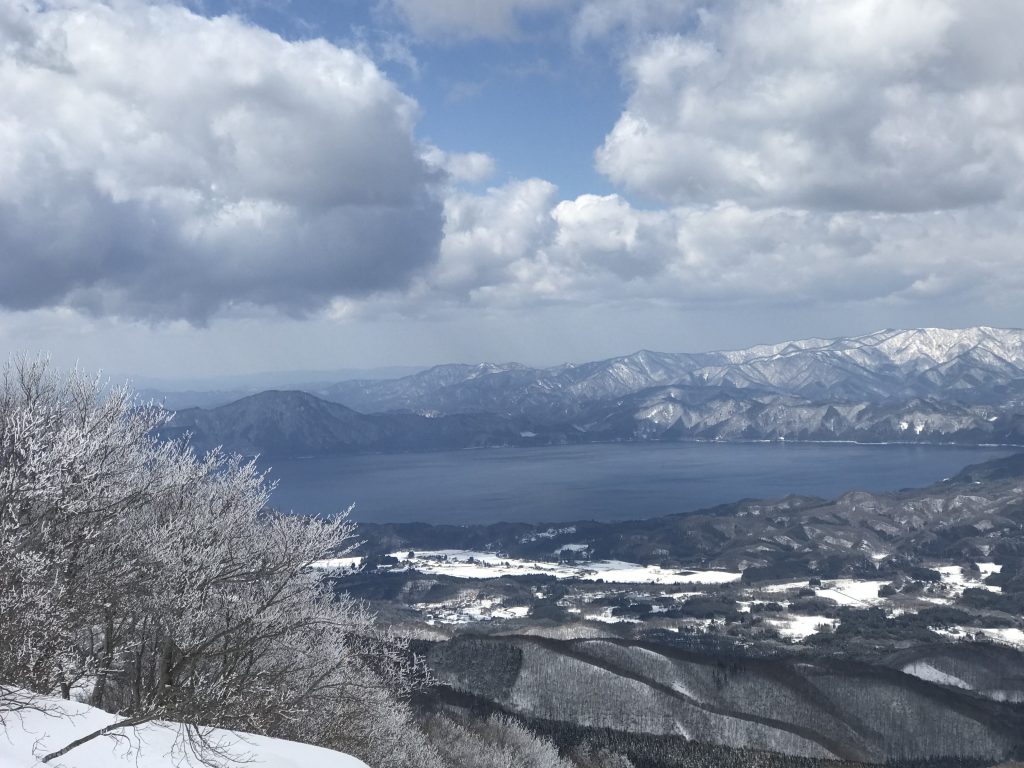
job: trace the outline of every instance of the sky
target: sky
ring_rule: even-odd
[[[1014,0],[256,0],[0,0],[0,354],[48,352],[57,363],[141,376],[190,378],[265,371],[355,369],[490,360],[542,365],[602,358],[638,350],[703,351],[815,336],[856,335],[887,327],[1024,326],[1024,48],[1024,3]]]

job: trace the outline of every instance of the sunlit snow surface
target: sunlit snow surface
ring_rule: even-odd
[[[117,716],[78,702],[44,699],[47,708],[55,711],[51,714],[34,711],[4,714],[3,732],[0,736],[0,768],[39,768],[38,758],[63,747],[70,742],[117,721]],[[199,767],[204,764],[186,749],[181,738],[182,727],[176,724],[154,723],[87,742],[46,765],[56,768],[178,768]],[[267,768],[368,768],[364,763],[350,756],[324,748],[266,737],[211,728],[209,738],[239,761],[228,764]]]
[[[559,578],[575,578],[592,581],[601,580],[614,583],[693,584],[724,584],[739,580],[742,573],[716,570],[674,570],[614,560],[603,560],[572,563],[560,563],[514,559],[491,553],[466,550],[434,550],[417,552],[410,558],[408,552],[397,552],[390,555],[404,564],[420,572],[433,575],[447,575],[452,577],[482,579],[521,575],[549,575]]]
[[[935,569],[941,574],[943,583],[949,587],[956,595],[961,595],[965,589],[972,588],[983,589],[995,592],[1001,592],[1001,588],[997,586],[992,586],[984,583],[984,579],[994,573],[998,573],[1002,566],[991,563],[977,563],[978,569],[978,575],[965,572],[963,568],[958,565],[940,566]]]
[[[943,628],[934,627],[930,629],[937,634],[957,640],[972,639],[977,636],[999,644],[1005,645],[1024,650],[1024,630],[1017,628],[984,628],[954,626]]]
[[[851,579],[828,580],[822,583],[822,587],[817,590],[817,595],[834,601],[839,605],[854,607],[866,607],[884,602],[884,598],[879,598],[878,593],[880,588],[890,582],[886,580],[878,581],[863,581]]]
[[[506,605],[501,597],[478,597],[473,589],[471,596],[462,596],[440,603],[419,603],[412,606],[422,614],[427,624],[461,624],[498,619],[524,619],[529,613],[529,606]]]
[[[338,557],[321,560],[314,563],[314,567],[329,570],[338,570],[347,572],[351,572],[356,570],[362,565],[363,557]]]
[[[967,689],[971,688],[970,684],[959,678],[942,671],[926,661],[916,661],[906,665],[902,669],[903,672],[927,681]]]
[[[796,641],[800,641],[817,632],[823,627],[833,630],[840,623],[837,619],[821,616],[810,616],[794,614],[785,618],[771,619],[765,620],[769,625],[776,629],[782,638]]]

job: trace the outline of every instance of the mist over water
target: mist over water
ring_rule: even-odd
[[[585,519],[600,520],[635,519],[692,511],[745,498],[777,498],[794,493],[832,498],[849,490],[883,491],[925,486],[958,473],[964,466],[1012,454],[1012,449],[938,446],[821,444],[632,443],[538,448],[506,448],[433,453],[320,457],[267,462],[279,484],[270,501],[275,507],[303,514],[333,513],[355,503],[354,519],[369,522],[489,523],[501,521],[555,522]]]

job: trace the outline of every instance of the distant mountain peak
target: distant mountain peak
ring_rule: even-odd
[[[542,433],[548,441],[676,439],[727,440],[854,440],[872,442],[921,442],[1024,443],[1024,331],[983,327],[959,329],[888,329],[856,337],[802,339],[723,352],[668,353],[642,349],[627,355],[586,363],[534,369],[517,363],[447,364],[398,379],[342,382],[316,390],[317,397],[301,391],[266,391],[211,411],[190,412],[178,421],[229,444],[261,446],[283,444],[310,454],[340,448],[362,449],[510,444]],[[443,417],[465,417],[458,425],[445,422]],[[429,415],[430,426],[416,420]]]

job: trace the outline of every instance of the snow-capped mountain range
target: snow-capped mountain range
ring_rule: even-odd
[[[355,380],[310,387],[304,392],[264,393],[214,409],[181,411],[175,425],[192,431],[200,442],[222,444],[248,452],[301,454],[349,450],[405,450],[495,445],[657,439],[748,440],[777,439],[1024,444],[1024,331],[975,327],[964,329],[887,330],[852,338],[799,340],[732,351],[696,353],[641,352],[600,361],[538,369],[519,364],[441,365],[409,376],[387,380]]]
[[[888,330],[854,338],[799,340],[732,351],[699,353],[662,353],[643,350],[630,355],[595,362],[538,369],[517,364],[443,365],[400,379],[377,381],[348,381],[322,388],[314,394],[365,412],[405,409],[423,413],[489,412],[511,414],[571,414],[584,403],[638,393],[646,389],[664,386],[757,391],[796,396],[823,402],[881,401],[936,396],[957,401],[998,403],[1006,400],[1007,388],[1024,382],[1024,331],[978,327],[959,330],[934,329]]]

